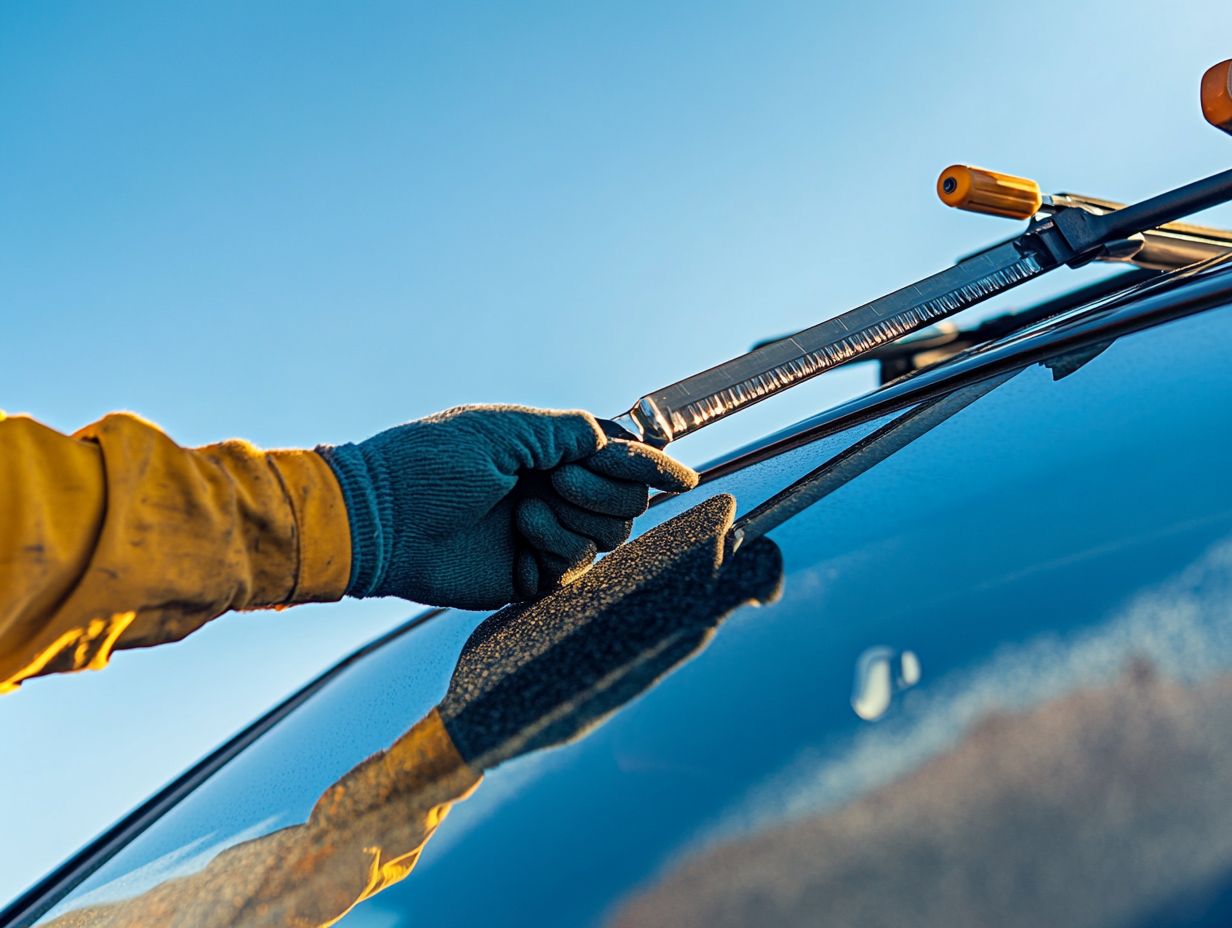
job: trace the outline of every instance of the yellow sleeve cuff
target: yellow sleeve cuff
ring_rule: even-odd
[[[326,461],[314,451],[284,450],[268,452],[268,457],[280,476],[295,516],[298,568],[287,603],[336,601],[344,595],[350,576],[351,552],[350,528],[344,499],[335,475]]]

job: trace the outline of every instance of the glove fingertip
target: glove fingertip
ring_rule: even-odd
[[[562,525],[581,535],[588,537],[595,543],[597,551],[610,551],[620,546],[631,534],[632,520],[598,514],[569,502],[559,497],[552,505]]]
[[[524,549],[517,552],[514,567],[514,587],[520,599],[530,599],[538,595],[541,580],[539,566],[535,557],[529,550]]]
[[[613,440],[605,449],[582,462],[583,466],[595,473],[615,479],[639,483],[662,490],[673,492],[683,492],[694,488],[699,483],[699,476],[696,471],[660,450],[639,442]]]
[[[593,565],[594,556],[571,559],[562,559],[546,553],[543,556],[545,561],[544,568],[540,574],[540,593],[546,593],[562,587],[571,583],[589,571]]]
[[[700,483],[700,475],[691,468],[678,462],[672,461],[674,466],[661,472],[657,481],[651,484],[658,489],[670,492],[685,492],[693,489]]]

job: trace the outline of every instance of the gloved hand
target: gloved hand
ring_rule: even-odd
[[[697,484],[697,474],[662,453],[640,443],[608,439],[592,416],[582,411],[539,410],[513,406],[463,406],[390,429],[360,443],[318,448],[337,476],[348,508],[352,541],[352,568],[347,594],[359,597],[391,595],[433,605],[488,609],[543,593],[584,573],[600,550],[611,550],[628,537],[632,518],[646,510],[649,487],[681,492]]]

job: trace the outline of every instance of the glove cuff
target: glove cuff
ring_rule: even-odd
[[[350,575],[345,595],[360,598],[377,595],[389,565],[393,549],[393,499],[387,473],[378,456],[365,453],[365,449],[354,443],[337,446],[318,446],[315,450],[327,461],[338,480],[346,505],[351,535],[352,557]]]

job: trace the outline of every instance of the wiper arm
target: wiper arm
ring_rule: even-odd
[[[1126,208],[1124,203],[1075,193],[1042,194],[1034,181],[965,166],[954,166],[943,172],[938,192],[947,204],[959,209],[1021,219],[1040,219],[1068,209],[1077,209],[1096,217],[1105,216]],[[1090,260],[1132,264],[1138,267],[1158,271],[1173,270],[1232,254],[1232,231],[1182,222],[1171,222],[1110,242],[1090,256]],[[990,202],[990,197],[980,195],[980,186],[986,189],[1008,182],[1016,183],[1021,200],[1011,212],[1002,202]],[[945,184],[952,179],[954,193],[947,194]],[[1011,236],[997,245],[1016,238]]]

